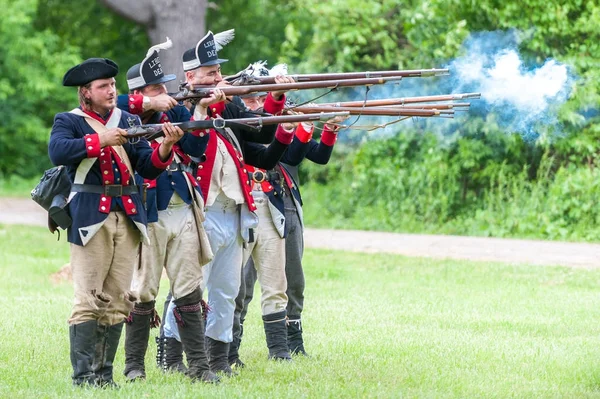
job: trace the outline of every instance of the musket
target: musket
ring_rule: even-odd
[[[457,111],[467,111],[471,104],[467,102],[460,102],[462,103],[457,103],[439,104],[441,103],[433,104],[422,104],[414,103],[410,105],[386,105],[380,107],[387,108],[394,108],[398,107],[401,108],[424,109],[440,109],[442,110],[453,109]]]
[[[351,114],[347,111],[322,112],[320,113],[262,117],[250,118],[226,119],[219,118],[208,120],[180,122],[171,124],[177,126],[184,131],[190,131],[208,129],[220,129],[229,127],[233,127],[245,129],[259,129],[265,125],[271,125],[283,123],[290,123],[312,121],[325,121],[333,118],[337,116],[347,116]],[[149,140],[164,136],[163,128],[163,124],[148,124],[135,126],[127,129],[128,139],[132,139],[145,138]]]
[[[460,103],[448,103],[426,104],[415,104],[400,106],[402,105],[383,105],[376,108],[381,109],[433,109],[444,110],[467,111],[471,104],[462,102]],[[286,108],[298,112],[305,112],[306,107],[318,108],[323,110],[330,109],[342,110],[341,108],[363,109],[362,106],[350,107],[342,107],[320,104],[310,104]],[[375,107],[365,107],[364,109],[370,109]]]
[[[451,101],[469,99],[478,99],[481,97],[481,93],[459,93],[461,94],[439,95],[431,96],[409,97],[395,98],[375,100],[342,102],[328,103],[323,103],[318,105],[329,106],[356,107],[363,106],[363,105],[368,107],[375,106],[400,105],[425,102],[444,101]]]
[[[335,80],[358,79],[394,77],[420,77],[443,76],[449,75],[449,69],[422,69],[420,70],[397,70],[377,71],[357,72],[335,73],[299,74],[285,75],[292,78],[297,82],[309,82]],[[235,75],[225,77],[224,80],[228,81],[234,85],[275,84],[275,76],[255,76],[247,74],[243,71]]]
[[[227,86],[217,87],[227,96],[236,96],[259,92],[280,91],[289,91],[326,88],[334,89],[338,87],[344,87],[365,86],[378,85],[402,80],[400,75],[395,77],[386,77],[358,79],[332,80],[326,81],[304,82],[273,84],[266,84],[243,86]],[[195,87],[192,89],[184,88],[178,93],[170,94],[175,100],[180,101],[191,99],[199,99],[209,97],[216,87],[212,86],[210,87]]]
[[[398,107],[367,107],[363,108],[359,107],[346,107],[324,106],[319,105],[317,106],[305,106],[294,108],[294,111],[301,112],[309,114],[323,112],[347,111],[352,115],[361,115],[370,116],[374,115],[379,116],[396,116],[419,117],[432,117],[436,116],[447,117],[453,117],[454,110],[422,109]]]

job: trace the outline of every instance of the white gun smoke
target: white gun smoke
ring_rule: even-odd
[[[454,119],[438,118],[413,118],[414,123],[403,121],[372,132],[371,137],[389,136],[405,130],[433,131],[441,134],[448,135],[460,130],[461,126],[470,119],[478,116],[497,124],[504,132],[521,134],[526,140],[533,140],[545,132],[560,134],[560,125],[557,114],[558,108],[566,102],[571,91],[575,78],[567,66],[552,59],[548,59],[542,64],[533,65],[525,63],[518,51],[518,36],[516,31],[473,33],[463,44],[464,55],[442,66],[450,70],[450,76],[431,78],[406,78],[399,83],[372,87],[367,95],[369,99],[477,92],[481,92],[481,99],[471,99],[471,109],[466,112],[456,112]],[[361,117],[356,125],[383,124],[392,121],[393,117]],[[345,101],[349,100],[348,95],[352,92],[352,100],[365,100],[365,88],[346,91],[340,96]],[[347,130],[344,135],[354,135]],[[415,70],[425,66],[415,66]],[[352,118],[349,123],[356,119]]]

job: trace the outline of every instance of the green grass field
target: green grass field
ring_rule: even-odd
[[[291,365],[268,361],[258,304],[253,302],[246,323],[241,355],[247,366],[239,375],[216,386],[192,384],[182,376],[160,373],[154,365],[155,345],[151,344],[147,359],[148,381],[126,385],[122,376],[124,353],[121,345],[116,360],[116,376],[120,391],[71,388],[67,320],[72,299],[71,283],[52,283],[49,277],[68,261],[68,245],[40,228],[0,225],[0,398],[63,398],[68,397],[147,398],[233,397],[248,398],[343,398],[347,397],[414,398],[573,398],[600,397],[600,271],[577,270],[558,267],[536,267],[422,259],[385,255],[358,254],[330,251],[306,251],[305,264],[308,285],[304,323],[306,346],[312,358],[297,358]]]

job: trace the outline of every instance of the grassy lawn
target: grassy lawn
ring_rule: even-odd
[[[116,359],[116,380],[122,385],[118,392],[71,388],[67,320],[72,299],[71,283],[52,283],[49,276],[68,261],[68,246],[62,237],[61,242],[41,228],[0,225],[0,398],[62,398],[67,397],[160,398],[220,397],[267,398],[283,397],[298,398],[390,397],[405,398],[563,398],[600,397],[600,311],[599,300],[600,272],[553,267],[512,266],[325,251],[307,251],[305,263],[308,284],[304,323],[306,346],[312,358],[297,358],[291,365],[266,361],[267,353],[257,300],[253,302],[246,323],[241,355],[247,366],[239,375],[217,386],[190,383],[182,376],[161,374],[154,365],[155,345],[151,344],[147,359],[148,381],[137,384],[125,384],[122,376],[124,353],[121,345]]]

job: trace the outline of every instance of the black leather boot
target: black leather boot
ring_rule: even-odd
[[[299,316],[289,316],[288,321],[287,328],[287,332],[288,346],[290,351],[292,355],[301,354],[299,355],[309,356],[305,350],[303,343],[302,328],[301,320]]]
[[[155,341],[157,346],[156,363],[157,367],[162,370],[163,368],[165,353],[165,340],[166,338],[162,335],[160,336],[155,337]]]
[[[234,331],[233,341],[230,343],[228,356],[228,360],[230,367],[235,368],[242,368],[246,366],[241,360],[239,356],[239,346],[240,348],[243,332],[243,325],[239,324],[237,333]]]
[[[206,337],[206,341],[208,346],[207,351],[209,354],[209,360],[210,370],[215,373],[222,373],[228,376],[233,376],[234,374],[229,363],[228,357],[230,344],[221,341],[215,340],[209,337]]]
[[[211,383],[216,383],[221,379],[209,370],[209,366],[204,345],[204,328],[201,310],[201,291],[198,289],[192,293],[174,301],[175,305],[174,314],[178,324],[179,332],[188,363],[188,376],[194,380]]]
[[[165,324],[161,323],[159,331],[159,337],[156,337],[155,339],[157,346],[156,364],[159,369],[163,370],[164,366],[164,357],[165,355],[164,350],[165,344],[164,325]],[[169,292],[164,303],[163,314],[162,320],[166,320],[167,314],[168,309],[172,298],[171,292]]]
[[[113,379],[113,364],[116,354],[124,323],[122,322],[112,326],[98,325],[97,331],[95,351],[94,361],[92,368],[96,376],[96,385],[102,387],[119,388]]]
[[[269,349],[269,359],[291,361],[291,358],[288,346],[287,338],[286,315],[286,310],[280,312],[263,316],[263,320],[267,345]]]
[[[74,386],[79,386],[87,384],[95,385],[95,375],[92,368],[94,357],[97,329],[97,324],[96,319],[78,324],[69,326],[70,348],[70,358],[73,369],[72,382]]]
[[[155,308],[155,301],[150,302],[136,303],[126,322],[125,353],[125,363],[124,374],[128,382],[146,378],[145,369],[145,355],[148,345],[150,332],[150,328],[160,326],[160,319],[157,314]]]
[[[183,358],[183,347],[182,343],[175,338],[170,337],[166,337],[164,340],[164,348],[163,367],[163,371],[167,372],[168,371],[180,372],[186,374],[187,374],[188,370],[184,363]]]

